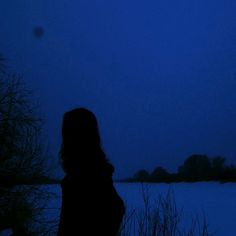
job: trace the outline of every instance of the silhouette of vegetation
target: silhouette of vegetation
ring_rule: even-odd
[[[0,55],[0,231],[6,228],[11,228],[14,235],[31,235],[29,224],[39,215],[43,203],[42,198],[48,199],[48,194],[46,191],[42,192],[38,186],[31,184],[46,180],[48,172],[46,161],[48,159],[47,152],[45,151],[41,136],[42,124],[42,120],[38,113],[36,103],[34,105],[32,93],[27,88],[22,76],[6,71],[6,60]]]
[[[150,176],[150,180],[154,182],[159,182],[164,180],[165,182],[169,182],[170,180],[170,174],[162,167],[156,167],[153,172],[152,172]]]
[[[145,181],[145,180],[149,179],[149,175],[148,171],[147,171],[143,169],[141,170],[140,170],[136,173],[134,175],[134,179],[137,179],[141,181]]]
[[[207,155],[195,154],[189,157],[184,161],[183,165],[179,166],[177,173],[170,173],[162,167],[159,166],[154,169],[152,173],[150,173],[146,170],[143,169],[136,172],[132,178],[125,179],[121,181],[128,182],[163,182],[167,183],[176,182],[189,182],[208,181],[231,182],[236,182],[236,168],[233,164],[229,165],[226,164],[226,158],[219,156],[210,159]]]
[[[179,177],[180,175],[180,179],[186,180],[189,181],[193,181],[210,180],[211,165],[211,161],[209,159],[206,155],[193,155],[191,156],[185,160],[183,165],[179,167],[178,172]]]
[[[126,214],[120,229],[120,236],[183,236],[205,236],[212,235],[209,231],[209,226],[205,217],[201,217],[197,214],[191,216],[190,224],[183,227],[182,223],[185,219],[184,218],[183,210],[178,207],[176,203],[175,198],[174,191],[170,188],[165,195],[160,194],[157,198],[153,199],[149,191],[148,185],[142,183],[141,188],[142,199],[145,206],[141,209],[129,209]]]

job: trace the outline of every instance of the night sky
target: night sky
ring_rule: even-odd
[[[1,0],[0,5],[0,52],[7,57],[9,70],[21,73],[39,101],[41,110],[45,119],[44,137],[50,144],[52,156],[57,164],[61,139],[60,136],[62,116],[65,111],[78,106],[87,107],[95,113],[98,119],[104,149],[109,159],[116,167],[116,177],[126,177],[132,175],[136,170],[144,168],[150,171],[159,164],[170,171],[176,171],[178,166],[190,155],[195,153],[206,154],[212,157],[219,155],[225,156],[229,162],[236,163],[236,0],[230,0],[161,0],[142,1],[138,0],[121,0],[117,1],[103,0],[53,0]]]

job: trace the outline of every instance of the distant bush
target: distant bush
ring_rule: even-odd
[[[233,165],[226,165],[226,158],[218,156],[213,158],[209,158],[208,156],[199,154],[194,154],[187,158],[184,162],[178,169],[178,173],[170,173],[162,167],[159,166],[155,168],[151,174],[144,169],[140,170],[135,173],[133,177],[123,180],[125,182],[162,182],[166,183],[177,182],[189,182],[208,181],[212,181],[227,182],[232,181],[236,182],[236,167]]]

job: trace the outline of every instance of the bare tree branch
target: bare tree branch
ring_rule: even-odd
[[[27,235],[29,223],[35,220],[45,207],[44,204],[49,198],[50,194],[39,186],[34,184],[43,180],[48,173],[47,160],[48,154],[45,150],[41,134],[43,122],[39,115],[38,108],[34,102],[33,96],[32,92],[28,89],[21,75],[6,73],[5,60],[0,54],[0,230],[7,227],[12,228],[13,232],[18,232],[18,235]]]

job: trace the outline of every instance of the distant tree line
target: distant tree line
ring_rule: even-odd
[[[209,158],[207,155],[195,154],[189,157],[184,161],[183,165],[179,166],[177,173],[169,173],[167,170],[160,166],[156,167],[150,174],[147,170],[143,169],[136,172],[133,177],[123,180],[129,182],[163,182],[167,183],[176,182],[189,182],[208,181],[231,182],[236,182],[236,168],[233,164],[229,165],[226,164],[226,158],[220,156],[212,158]]]

